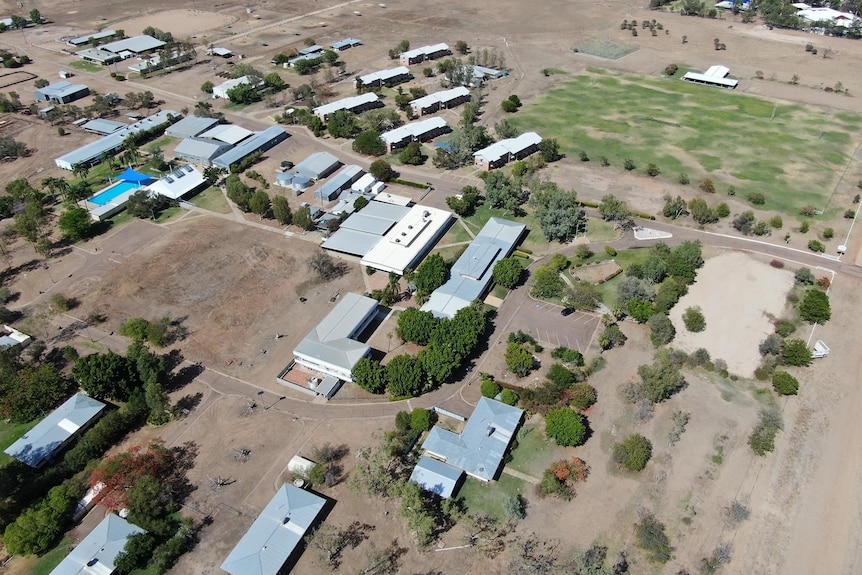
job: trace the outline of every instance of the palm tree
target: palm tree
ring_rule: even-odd
[[[77,177],[82,180],[86,178],[89,172],[89,167],[86,163],[78,162],[71,166],[73,174]]]

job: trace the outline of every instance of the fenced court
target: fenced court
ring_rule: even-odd
[[[574,52],[587,54],[593,56],[613,60],[617,60],[639,49],[637,45],[611,41],[608,39],[588,39],[576,43],[571,47]]]

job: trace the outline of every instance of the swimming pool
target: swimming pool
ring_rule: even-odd
[[[110,203],[111,201],[125,192],[139,188],[141,184],[133,182],[120,181],[89,198],[88,201],[94,204],[101,206]]]

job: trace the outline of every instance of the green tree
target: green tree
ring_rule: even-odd
[[[706,224],[718,221],[719,217],[715,210],[709,206],[705,200],[701,198],[694,198],[689,203],[689,207],[692,216],[695,221],[700,224]]]
[[[497,384],[493,377],[483,377],[481,383],[481,392],[482,396],[489,398],[494,398],[501,393],[502,388]]]
[[[665,563],[670,560],[673,549],[670,544],[670,541],[665,532],[665,526],[660,522],[650,513],[645,513],[640,522],[635,525],[636,545],[647,553],[647,556],[650,561],[660,563]]]
[[[359,132],[360,128],[357,120],[355,114],[344,110],[339,110],[330,116],[327,123],[327,131],[332,137],[339,138],[351,138]]]
[[[568,392],[570,398],[569,405],[574,409],[581,412],[592,406],[597,400],[597,391],[593,386],[585,382],[580,382],[572,385]]]
[[[544,182],[532,186],[532,192],[529,203],[535,207],[542,231],[548,241],[568,242],[577,235],[578,231],[584,232],[586,228],[586,215],[577,201],[576,192],[564,190],[552,182]]]
[[[669,398],[684,387],[685,380],[677,365],[671,362],[666,353],[659,353],[652,365],[641,365],[638,369],[638,374],[641,379],[641,389],[645,398],[654,403],[659,403]]]
[[[232,103],[246,105],[262,100],[262,96],[257,88],[247,83],[242,83],[230,89],[226,92],[228,98]]]
[[[421,144],[417,141],[413,141],[406,146],[399,154],[399,161],[406,165],[421,165],[426,161],[427,157],[422,152]]]
[[[603,196],[598,208],[600,214],[605,221],[610,221],[615,222],[615,227],[626,227],[633,223],[631,212],[624,201],[617,198],[611,194]]]
[[[148,533],[136,533],[129,536],[123,549],[114,562],[118,573],[124,574],[129,573],[138,567],[142,568],[147,565],[157,544],[157,539]]]
[[[315,226],[308,206],[300,206],[295,212],[293,216],[293,224],[304,230],[310,230]]]
[[[255,213],[261,219],[269,213],[271,208],[271,201],[269,195],[264,190],[256,190],[249,200],[249,207],[252,213]]]
[[[545,416],[546,428],[546,433],[547,437],[554,440],[558,445],[576,447],[581,445],[586,441],[588,428],[585,418],[568,407],[565,407],[548,412]]]
[[[415,397],[421,394],[424,390],[424,376],[422,366],[416,357],[406,354],[395,356],[386,366],[386,376],[387,384],[386,389],[391,397]]]
[[[645,323],[654,313],[654,309],[652,304],[650,301],[640,298],[632,298],[626,304],[626,313],[639,323]]]
[[[422,408],[414,408],[410,414],[410,425],[411,429],[422,432],[430,430],[434,423],[434,415],[432,411]]]
[[[443,284],[447,279],[449,272],[444,259],[439,253],[433,253],[426,257],[416,270],[413,280],[416,286],[418,293],[422,295],[428,295]]]
[[[359,360],[354,367],[352,371],[352,375],[355,382],[361,387],[370,393],[379,394],[383,393],[386,389],[386,368],[378,362],[365,357]]]
[[[520,377],[524,377],[533,369],[534,361],[532,354],[523,346],[513,342],[508,344],[504,356],[507,367],[510,371]]]
[[[523,265],[518,258],[511,257],[501,259],[495,264],[492,274],[494,282],[510,290],[515,288],[520,282],[523,272]]]
[[[476,208],[481,202],[481,197],[478,189],[473,186],[465,186],[461,191],[460,196],[450,196],[446,198],[446,202],[449,208],[462,217],[468,217],[474,214]]]
[[[380,156],[386,153],[386,145],[383,141],[378,132],[373,130],[367,130],[362,132],[357,136],[352,145],[353,151],[366,155],[373,156]]]
[[[51,411],[68,398],[77,388],[77,384],[62,373],[54,363],[47,362],[40,365],[32,364],[21,365],[17,357],[12,358],[12,352],[8,351],[4,355],[3,362],[9,362],[0,369],[0,416],[17,423],[32,421]]]
[[[286,84],[281,76],[276,72],[272,72],[266,75],[265,75],[263,79],[265,87],[275,91],[279,91],[286,87]]]
[[[691,332],[701,332],[705,330],[706,326],[705,318],[699,306],[693,306],[686,309],[682,316],[683,321],[687,330]]]
[[[663,216],[668,218],[675,219],[686,216],[689,213],[687,205],[684,199],[680,195],[675,198],[669,195],[664,196],[665,203],[662,212]]]
[[[370,166],[369,171],[376,179],[382,182],[389,182],[395,176],[391,164],[384,159],[374,160]]]
[[[287,199],[284,196],[276,195],[272,198],[272,207],[273,215],[280,225],[288,225],[292,223],[293,219],[293,215]]]
[[[369,200],[364,196],[359,196],[354,201],[353,208],[355,213],[360,211],[364,208],[369,204]]]
[[[434,330],[438,327],[439,322],[430,311],[423,311],[418,308],[411,307],[404,310],[399,314],[397,331],[401,338],[424,346],[430,342]]]
[[[536,297],[546,299],[559,297],[565,288],[565,284],[556,269],[546,265],[538,267],[534,273],[534,279],[530,294]]]
[[[214,86],[213,82],[208,80],[202,84],[200,88],[202,92],[209,94],[212,94]]]
[[[625,335],[616,323],[608,325],[598,339],[599,344],[602,350],[607,350],[624,345],[627,339]]]
[[[799,304],[799,312],[802,319],[810,323],[818,323],[822,324],[828,321],[831,317],[831,310],[829,296],[824,292],[818,289],[808,289]]]
[[[7,552],[11,555],[25,555],[42,554],[54,546],[70,522],[78,499],[83,495],[83,489],[70,483],[64,483],[51,489],[41,501],[26,510],[12,523],[7,526],[3,538]]]
[[[796,395],[799,387],[799,383],[797,379],[787,372],[776,370],[773,374],[773,386],[776,391],[777,392],[782,395]]]
[[[656,313],[649,318],[646,323],[650,327],[651,333],[651,341],[656,347],[670,343],[676,335],[675,329],[668,316],[663,313]]]
[[[557,139],[552,138],[550,139],[543,139],[539,146],[539,152],[542,160],[549,163],[559,160],[562,156]]]
[[[91,235],[93,228],[93,221],[89,213],[86,209],[78,207],[66,209],[60,217],[58,222],[58,226],[61,231],[72,240],[78,240],[86,238]]]
[[[648,439],[639,434],[631,434],[623,441],[615,444],[613,448],[613,459],[619,465],[631,471],[640,471],[644,469],[652,454],[652,444]]]
[[[812,359],[812,353],[804,340],[798,339],[791,339],[785,341],[782,351],[782,361],[785,365],[801,367],[810,365]]]
[[[140,381],[126,358],[111,351],[104,354],[94,354],[79,358],[73,367],[72,372],[73,377],[88,394],[98,399],[109,398],[120,401],[127,401],[131,393],[136,387],[140,387]]]

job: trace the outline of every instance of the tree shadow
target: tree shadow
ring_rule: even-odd
[[[199,364],[192,365],[183,367],[171,376],[167,386],[167,391],[170,392],[181,389],[190,383],[202,373],[205,368]]]
[[[183,418],[185,417],[200,404],[203,398],[203,393],[197,391],[197,393],[184,396],[176,402],[173,409],[175,417],[179,418]]]

